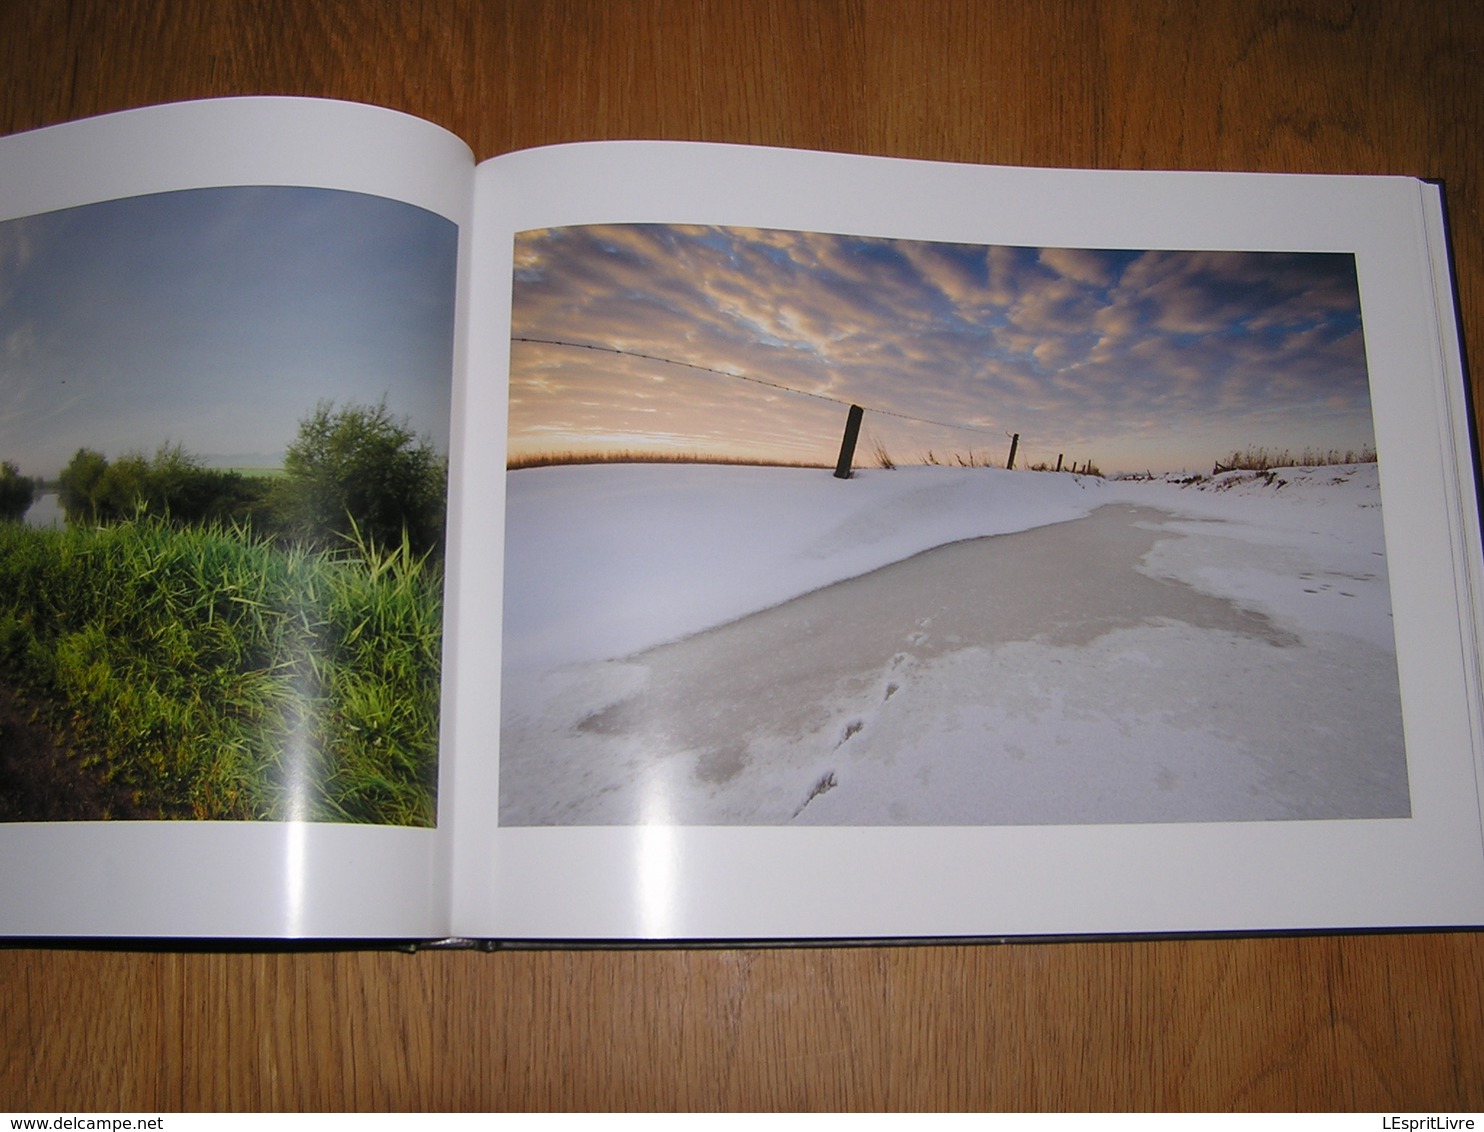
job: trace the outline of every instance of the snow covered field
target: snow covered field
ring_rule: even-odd
[[[524,470],[509,475],[500,797],[502,824],[887,825],[1111,823],[1407,816],[1409,807],[1376,464],[1226,475],[1198,483],[1109,481],[1063,474],[929,467],[861,471],[845,482],[824,471],[674,464],[573,466]]]

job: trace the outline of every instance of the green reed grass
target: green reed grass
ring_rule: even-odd
[[[0,525],[0,669],[23,688],[82,760],[133,791],[137,804],[167,818],[348,821],[426,825],[434,824],[442,593],[441,569],[402,546],[385,550],[360,541],[330,553],[276,545],[231,527],[171,528],[161,522],[140,521],[92,530],[32,530],[12,524]]]

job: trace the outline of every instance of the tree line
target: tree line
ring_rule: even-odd
[[[332,402],[321,402],[299,424],[296,438],[285,450],[282,474],[257,476],[208,467],[177,444],[162,446],[151,457],[135,451],[111,460],[96,450],[80,447],[58,478],[59,501],[69,526],[102,526],[150,516],[175,526],[238,525],[257,534],[320,546],[343,545],[347,539],[386,547],[400,545],[404,537],[415,554],[441,551],[446,507],[447,461],[403,419],[391,413],[384,400],[376,405],[351,405],[337,409]],[[20,521],[33,502],[39,482],[22,476],[13,461],[0,462],[0,520]]]
[[[33,503],[40,481],[21,475],[18,465],[10,460],[0,461],[0,521],[20,521]]]

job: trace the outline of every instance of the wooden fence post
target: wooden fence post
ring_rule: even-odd
[[[1056,467],[1056,472],[1061,472],[1063,465],[1063,458],[1064,454],[1059,454]]]
[[[1019,441],[1019,433],[1013,434],[1008,458],[1006,465],[1007,470],[1013,470]]]
[[[863,410],[860,406],[852,404],[849,409],[834,476],[841,479],[851,478],[853,457],[863,416]]]

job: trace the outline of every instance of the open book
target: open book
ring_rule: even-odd
[[[708,144],[607,142],[512,153],[476,165],[464,143],[431,124],[372,107],[288,98],[159,106],[0,139],[0,762],[0,935],[11,936],[645,941],[973,937],[1474,925],[1484,922],[1479,530],[1471,433],[1437,187],[1414,179],[990,168]]]

